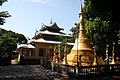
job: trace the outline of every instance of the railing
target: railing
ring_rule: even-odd
[[[90,77],[95,76],[93,77],[97,76],[95,77],[101,76],[105,76],[113,74],[119,74],[120,72],[120,64],[116,64],[102,65],[88,66],[73,66],[67,65],[56,63],[49,61],[43,61],[43,64],[42,65],[47,68],[58,72],[61,73],[63,73],[73,77],[80,78]]]

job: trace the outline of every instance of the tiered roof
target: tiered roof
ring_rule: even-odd
[[[41,37],[38,35],[43,34],[50,35],[54,36],[52,35],[57,36],[62,36],[71,37],[71,36],[66,34],[60,31],[65,29],[59,27],[56,23],[57,22],[52,23],[51,21],[50,24],[45,25],[47,24],[43,24],[40,30],[35,32],[35,36],[32,38],[34,39]],[[39,36],[40,37],[38,37],[38,36]]]
[[[56,23],[56,22],[52,23],[51,23],[47,25],[43,24],[41,29],[40,30],[40,31],[44,31],[47,30],[53,32],[60,32],[61,30],[65,30],[63,28],[59,28],[57,24]]]
[[[32,42],[39,42],[46,43],[59,44],[62,42],[60,41],[55,41],[44,39],[45,38],[42,38],[38,39],[33,39],[29,41]],[[66,43],[69,45],[74,45],[74,43],[70,42]]]
[[[53,24],[51,20],[50,24],[45,25],[47,24],[43,24],[40,30],[36,32],[34,37],[29,41],[29,43],[33,42],[37,42],[48,43],[60,44],[61,42],[58,38],[58,36],[69,37],[69,38],[73,36],[66,34],[60,31],[65,29],[59,27],[56,23],[55,21]],[[69,45],[73,45],[73,43],[71,42],[66,43]]]

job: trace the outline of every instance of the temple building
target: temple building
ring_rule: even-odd
[[[17,46],[21,46],[22,47],[18,47],[17,50],[20,54],[21,55],[25,56],[24,57],[24,59],[34,59],[38,60],[41,59],[50,60],[50,59],[54,57],[50,55],[54,54],[53,51],[54,53],[54,48],[49,48],[52,47],[53,47],[62,43],[62,42],[59,38],[59,36],[61,36],[64,38],[62,39],[67,38],[71,38],[71,35],[66,34],[61,31],[65,29],[59,27],[56,23],[57,22],[52,23],[54,22],[50,21],[50,24],[42,24],[42,26],[40,30],[36,31],[34,37],[28,41],[28,45],[27,43],[25,48],[25,45],[21,44]],[[72,48],[74,43],[71,42],[67,40],[67,47],[71,49]]]
[[[19,54],[20,55],[24,56],[25,59],[33,59],[35,54],[35,47],[33,45],[29,44],[18,44],[17,47],[17,51]]]
[[[76,39],[74,45],[71,50],[70,54],[67,55],[67,59],[63,61],[63,64],[74,65],[72,66],[77,65],[89,66],[93,64],[94,58],[94,52],[91,46],[90,45],[89,40],[86,35],[86,33],[84,27],[84,22],[83,15],[82,4],[80,8],[81,9],[79,14],[80,16],[80,22],[79,35]]]

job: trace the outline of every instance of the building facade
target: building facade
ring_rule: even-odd
[[[67,48],[71,49],[74,44],[75,43],[70,42],[69,40],[71,37],[71,35],[68,35],[62,32],[63,28],[58,27],[58,26],[55,21],[53,24],[51,20],[50,24],[43,24],[40,30],[36,31],[34,37],[28,41],[28,44],[26,44],[26,47],[22,44],[18,45],[22,47],[18,47],[17,50],[21,56],[22,54],[25,60],[26,59],[39,59],[37,60],[42,59],[49,60],[53,59],[54,55],[54,53],[57,53],[58,53],[56,49],[56,52],[54,50],[54,48],[62,43],[62,40],[68,39],[67,40],[67,42],[65,43],[67,46]],[[61,36],[62,38],[62,39],[61,41],[60,38]],[[23,45],[23,48],[22,46]]]

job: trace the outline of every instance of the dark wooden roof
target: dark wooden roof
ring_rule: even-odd
[[[47,30],[53,32],[60,32],[61,30],[65,30],[63,28],[59,28],[57,24],[55,23],[51,23],[47,25],[43,24],[41,29],[40,30],[40,31],[44,31]]]

